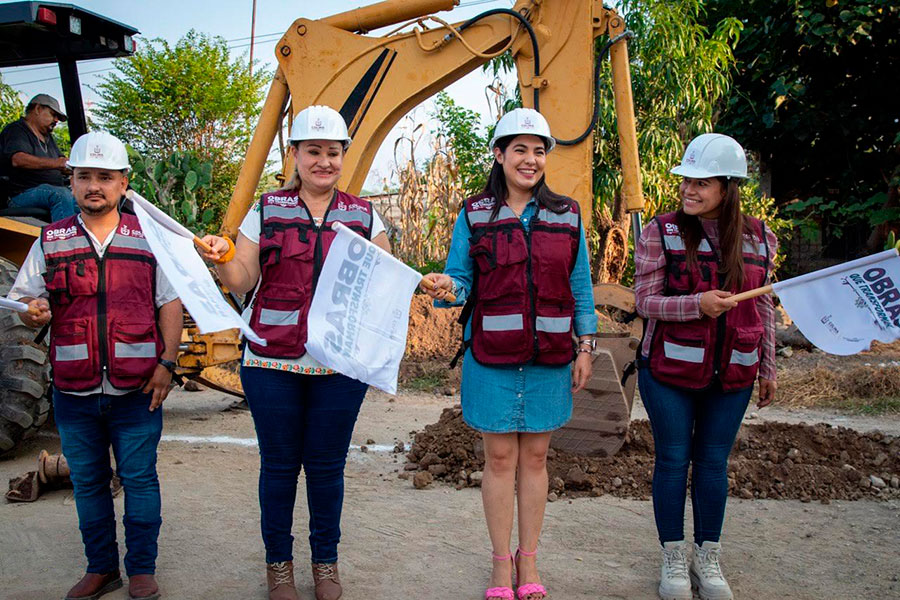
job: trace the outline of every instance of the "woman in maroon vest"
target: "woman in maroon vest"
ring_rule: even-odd
[[[297,171],[283,189],[263,195],[241,224],[236,246],[228,238],[205,236],[214,251],[203,256],[220,264],[216,267],[223,284],[238,294],[253,291],[249,320],[255,331],[269,343],[265,346],[246,344],[240,376],[256,428],[261,458],[259,486],[262,536],[265,543],[269,597],[273,600],[297,600],[292,563],[292,520],[299,472],[305,470],[310,523],[311,562],[317,600],[338,600],[342,592],[337,569],[337,550],[343,494],[343,471],[353,429],[367,386],[363,383],[327,369],[305,353],[307,316],[317,277],[334,237],[333,224],[340,222],[390,252],[384,226],[369,202],[337,190],[344,154],[351,141],[344,121],[338,112],[326,106],[311,106],[297,114],[289,137]]]
[[[654,513],[663,556],[659,594],[664,600],[691,599],[693,583],[702,599],[732,599],[732,594],[719,565],[721,531],[728,488],[726,469],[729,454],[758,376],[760,408],[769,404],[775,395],[774,334],[773,303],[769,295],[737,303],[731,297],[735,293],[759,287],[768,281],[777,241],[761,221],[741,213],[739,182],[748,176],[744,151],[734,139],[720,134],[703,134],[688,144],[682,163],[671,171],[683,177],[680,189],[682,204],[678,211],[657,216],[643,231],[635,252],[635,289],[638,313],[647,320],[639,363],[639,388],[652,425],[656,456],[653,480]],[[690,465],[694,531],[693,558],[688,561],[691,548],[684,540],[685,489]]]
[[[539,600],[547,594],[536,569],[536,553],[548,491],[546,458],[552,431],[564,425],[572,415],[572,393],[581,389],[590,377],[592,342],[596,328],[587,251],[577,202],[551,192],[543,179],[546,154],[556,145],[545,119],[533,109],[516,109],[505,115],[498,124],[490,145],[496,158],[484,193],[468,199],[455,227],[445,273],[426,276],[437,288],[429,293],[440,300],[451,290],[459,302],[465,301],[465,351],[462,370],[462,408],[464,421],[483,434],[485,461],[481,492],[495,560],[486,600],[511,600],[513,561],[517,572],[517,594],[520,600]],[[515,561],[509,552],[515,501],[518,499],[518,546]],[[573,332],[581,338],[576,355]]]

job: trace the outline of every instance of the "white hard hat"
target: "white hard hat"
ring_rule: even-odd
[[[685,151],[681,164],[671,169],[671,173],[692,178],[729,177],[747,178],[747,162],[745,152],[738,142],[727,135],[711,133],[699,135],[690,142]]]
[[[340,113],[330,107],[322,105],[312,105],[299,112],[294,119],[288,141],[294,142],[317,139],[341,141],[346,149],[351,142],[346,123]]]
[[[516,108],[503,115],[496,127],[488,148],[493,149],[500,138],[519,135],[534,135],[544,138],[547,144],[546,151],[551,152],[556,144],[556,140],[551,136],[549,125],[543,115],[531,108]]]
[[[82,167],[115,170],[130,170],[130,163],[125,145],[117,138],[105,131],[94,131],[85,134],[78,138],[72,146],[67,164],[68,168]]]

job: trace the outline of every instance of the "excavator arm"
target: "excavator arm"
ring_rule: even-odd
[[[464,23],[450,24],[429,14],[454,7],[456,0],[391,0],[319,20],[297,19],[277,44],[276,55],[279,64],[222,226],[222,233],[234,237],[251,204],[270,149],[285,116],[313,104],[325,104],[342,112],[354,140],[345,157],[340,186],[351,193],[359,193],[380,145],[397,122],[418,104],[507,49],[514,55],[523,105],[541,110],[557,138],[575,142],[559,145],[547,160],[547,178],[554,190],[579,200],[586,226],[590,225],[593,192],[591,173],[594,103],[594,38],[604,35],[615,41],[610,48],[624,184],[621,196],[629,213],[643,208],[624,22],[620,16],[597,0],[519,0],[512,9],[493,9]],[[414,29],[376,38],[356,33],[400,23],[401,30],[415,23]]]
[[[512,9],[492,9],[463,23],[449,24],[432,14],[454,7],[458,0],[391,0],[319,20],[297,19],[276,45],[277,68],[221,229],[232,239],[250,207],[273,142],[284,126],[284,119],[313,104],[325,104],[340,111],[354,140],[344,159],[340,187],[352,193],[360,192],[379,147],[394,125],[415,106],[506,50],[512,51],[524,106],[536,108],[545,116],[560,144],[547,158],[546,175],[553,190],[579,200],[586,229],[590,227],[593,207],[592,168],[593,135],[596,116],[595,38],[606,36],[610,55],[623,178],[620,198],[626,211],[639,214],[643,207],[624,19],[597,0],[519,0]],[[628,335],[603,340],[595,360],[596,377],[575,401],[575,424],[555,437],[561,448],[614,453],[625,439],[634,381],[622,388],[617,382],[638,338]],[[238,357],[238,349],[223,339],[188,330],[178,365],[191,370],[219,363],[227,356]],[[633,305],[633,293],[600,285],[595,290],[597,304]],[[367,37],[361,33],[397,24],[396,31],[381,37]],[[212,382],[204,375],[200,379],[226,390],[229,384]]]

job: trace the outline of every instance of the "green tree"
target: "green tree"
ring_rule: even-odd
[[[437,133],[450,150],[454,167],[456,168],[463,193],[467,196],[473,195],[481,191],[485,186],[487,174],[490,169],[492,157],[487,147],[489,141],[479,124],[480,119],[478,113],[457,105],[446,92],[442,91],[435,98],[436,110],[431,116],[437,120]]]
[[[711,0],[707,3],[709,22],[730,14],[741,20],[744,30],[735,51],[734,91],[720,120],[721,127],[759,155],[764,184],[778,204],[801,200],[790,207],[803,232],[816,235],[824,228],[828,238],[839,238],[847,231],[855,229],[865,236],[873,225],[898,220],[897,197],[900,161],[900,77],[900,5],[894,0]],[[870,251],[880,248],[880,240],[869,239]]]
[[[22,116],[24,109],[24,105],[15,89],[11,86],[3,82],[1,74],[0,77],[0,128]]]
[[[231,58],[224,38],[208,36],[192,30],[174,45],[160,39],[153,40],[134,55],[115,61],[116,71],[105,77],[95,91],[101,96],[95,114],[100,126],[121,138],[146,158],[159,162],[170,162],[187,153],[202,162],[212,162],[210,187],[198,189],[196,200],[201,214],[212,207],[217,221],[226,206],[239,172],[241,162],[261,108],[265,86],[272,74],[257,66],[251,75],[249,62],[243,57]]]
[[[62,155],[68,156],[71,149],[71,143],[72,145],[70,134],[67,123],[59,123],[54,128],[52,132],[55,142]]]
[[[647,216],[674,208],[678,201],[677,187],[679,182],[668,170],[680,161],[685,146],[695,135],[715,131],[717,111],[727,98],[730,85],[730,68],[734,61],[732,50],[740,35],[741,25],[736,19],[725,17],[704,26],[703,2],[699,0],[623,0],[618,6],[629,28],[636,35],[628,41],[637,132]],[[606,60],[601,69],[600,110],[594,141],[594,186],[595,204],[598,210],[614,212],[617,193],[621,186],[618,141],[610,64]]]
[[[679,205],[678,187],[680,180],[668,171],[680,162],[686,144],[696,135],[719,130],[718,118],[729,97],[734,56],[733,49],[741,37],[742,22],[725,14],[713,18],[706,14],[703,1],[698,0],[624,0],[617,5],[634,36],[629,42],[630,65],[643,189],[646,204],[643,215],[645,221],[656,214],[673,210]],[[628,233],[630,224],[618,197],[622,179],[610,64],[607,60],[601,67],[600,111],[594,138],[594,173],[595,225],[589,233],[595,280],[630,283],[633,261]],[[762,219],[778,234],[787,231],[787,221],[778,216],[770,198],[760,191],[756,161],[751,161],[751,180],[743,186],[743,210]]]
[[[623,0],[616,5],[634,36],[628,41],[637,135],[645,201],[644,220],[677,207],[679,178],[670,174],[669,169],[680,162],[686,144],[697,134],[716,131],[718,117],[729,96],[734,47],[740,37],[742,26],[739,20],[724,15],[715,19],[707,17],[702,0]],[[594,222],[588,234],[595,281],[630,281],[631,266],[628,218],[619,200],[622,178],[610,63],[604,56],[600,71],[599,112],[594,134],[593,178]],[[744,189],[744,211],[762,218],[777,232],[785,230],[786,221],[778,217],[769,198],[760,193],[755,177]],[[495,74],[511,68],[511,59],[501,55],[487,67]],[[601,37],[598,44],[608,41]]]

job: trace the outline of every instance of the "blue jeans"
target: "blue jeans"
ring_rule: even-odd
[[[157,449],[162,430],[162,410],[148,411],[151,395],[137,391],[121,396],[98,394],[80,397],[54,389],[54,413],[61,439],[63,452],[70,468],[79,523],[90,573],[106,573],[119,570],[119,561],[115,517],[110,485],[112,474],[109,451],[112,445],[118,474],[125,492],[125,514],[123,519],[127,552],[123,562],[128,575],[154,573],[161,516],[160,488],[156,469]]]
[[[9,208],[43,208],[50,211],[52,223],[75,214],[79,211],[72,193],[69,188],[47,184],[42,184],[10,198],[8,204]]]
[[[728,490],[727,473],[728,458],[748,404],[752,389],[724,393],[717,385],[705,391],[689,391],[669,386],[654,379],[647,367],[639,370],[639,386],[641,397],[649,416],[655,442],[655,461],[652,488],[654,512],[660,543],[684,540],[684,513],[688,468],[692,464],[691,493],[694,522],[694,541],[698,544],[708,541],[718,542],[721,533]]]
[[[255,367],[241,367],[241,378],[256,429],[261,459],[259,486],[262,537],[266,548],[266,563],[292,560],[293,537],[291,533],[298,481],[301,468],[305,471],[310,535],[311,558],[313,563],[335,563],[337,558],[344,487],[344,469],[353,429],[367,388],[366,384],[340,374],[328,375],[307,375]]]

